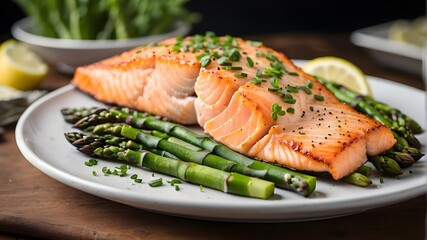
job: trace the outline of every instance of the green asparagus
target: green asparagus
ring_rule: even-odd
[[[15,2],[31,19],[34,32],[40,35],[53,38],[74,39],[126,39],[159,34],[167,32],[174,28],[175,24],[180,21],[192,24],[198,21],[200,16],[196,13],[189,12],[185,7],[186,0],[129,0],[125,1],[117,0],[105,0],[101,1],[93,0],[15,0]]]
[[[316,177],[301,173],[285,168],[254,160],[232,150],[224,145],[217,142],[208,136],[196,133],[181,125],[173,123],[135,111],[130,111],[129,109],[117,108],[109,108],[96,114],[92,114],[84,117],[74,124],[74,127],[86,131],[91,131],[95,125],[102,123],[116,123],[120,122],[128,124],[139,129],[143,129],[156,130],[170,135],[196,146],[204,149],[226,159],[236,162],[249,168],[255,170],[266,170],[265,179],[274,182],[276,186],[302,194],[304,196],[308,196],[314,191],[316,184]],[[70,109],[68,112],[72,112]]]
[[[372,182],[370,178],[358,172],[355,172],[343,178],[343,181],[350,183],[357,186],[366,187],[372,184]]]
[[[274,191],[274,183],[260,179],[251,177],[236,173],[231,173],[194,163],[190,163],[178,160],[160,156],[146,150],[136,151],[106,144],[103,140],[95,137],[87,137],[80,133],[65,133],[66,139],[72,144],[76,146],[79,151],[93,157],[108,159],[117,161],[121,161],[141,167],[148,168],[158,172],[179,178],[184,181],[190,182],[208,187],[228,193],[263,199],[267,199],[273,195]],[[85,139],[78,139],[79,136]]]
[[[65,121],[72,124],[76,123],[79,120],[92,114],[98,113],[103,111],[105,109],[103,108],[96,107],[92,107],[90,108],[69,108],[61,109],[61,112],[63,116]]]
[[[368,160],[374,165],[377,170],[384,174],[388,176],[394,176],[401,175],[402,173],[401,169],[397,162],[395,160],[385,156],[372,156],[374,157],[369,157]]]
[[[106,124],[102,125],[97,125],[92,132],[95,134],[113,133],[121,129],[120,134],[124,137],[138,142],[150,149],[160,149],[169,152],[184,161],[197,163],[203,165],[229,172],[235,172],[259,178],[264,178],[266,174],[266,170],[254,170],[237,163],[212,154],[210,152],[203,150],[199,151],[195,151],[189,148],[176,143],[169,141],[165,138],[151,135],[138,129],[127,126],[117,125]]]

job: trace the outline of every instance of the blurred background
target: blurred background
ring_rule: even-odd
[[[221,0],[211,1],[191,0],[186,5],[189,10],[200,13],[202,17],[199,22],[193,26],[191,33],[203,33],[208,30],[221,34],[244,35],[267,34],[289,32],[302,32],[306,31],[327,32],[349,32],[364,27],[401,18],[413,19],[424,14],[425,10],[425,0],[387,0],[363,1],[317,0],[292,1],[286,0]],[[11,0],[2,0],[0,4],[0,15],[2,20],[0,31],[1,41],[9,37],[11,24],[24,17],[22,10]]]
[[[364,67],[369,66],[371,62],[363,61],[367,55],[358,54],[361,48],[374,50],[369,57],[374,57],[381,66],[390,66],[420,76],[421,66],[422,48],[427,37],[427,25],[424,18],[418,18],[425,15],[426,0],[387,0],[365,1],[317,0],[290,1],[286,0],[219,0],[213,1],[191,0],[158,0],[154,1],[136,0],[69,1],[17,0],[2,0],[0,4],[0,14],[2,21],[0,25],[0,43],[12,37],[11,26],[30,12],[36,12],[32,19],[37,29],[29,32],[49,37],[44,39],[13,35],[16,39],[27,44],[48,63],[64,73],[73,73],[77,66],[86,65],[119,53],[139,45],[160,40],[146,40],[117,47],[112,40],[102,49],[93,45],[89,53],[87,43],[80,42],[79,49],[62,41],[51,41],[52,38],[110,39],[115,40],[125,38],[137,39],[142,36],[168,32],[168,37],[184,34],[203,34],[208,31],[212,31],[219,35],[228,34],[248,39],[261,41],[295,59],[310,59],[324,55],[333,55],[351,60]],[[191,30],[186,29],[179,33],[169,31],[178,19],[191,24]],[[382,23],[391,24],[378,29],[370,29]],[[120,29],[124,29],[125,34],[120,35]],[[20,28],[25,30],[24,24],[20,23]],[[353,38],[356,31],[358,39]],[[403,18],[407,21],[396,21]],[[48,29],[43,34],[42,29]]]

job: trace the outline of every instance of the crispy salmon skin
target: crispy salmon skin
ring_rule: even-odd
[[[78,68],[72,82],[81,90],[92,95],[98,100],[129,107],[165,117],[179,123],[188,124],[198,123],[213,138],[233,149],[254,158],[299,170],[321,172],[329,172],[334,179],[339,179],[353,172],[367,161],[367,156],[377,155],[389,149],[396,143],[390,130],[379,122],[354,110],[340,101],[318,81],[293,64],[284,54],[267,47],[260,43],[227,36],[219,37],[211,34],[183,38],[169,39],[152,46],[143,46],[94,64]]]

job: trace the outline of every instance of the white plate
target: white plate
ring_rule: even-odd
[[[421,75],[422,71],[422,57],[423,49],[417,46],[397,41],[389,38],[388,33],[390,28],[394,22],[388,22],[381,24],[368,27],[354,31],[351,35],[351,41],[356,45],[367,49],[373,58],[377,60],[381,64],[416,74]]]
[[[411,168],[412,174],[406,168],[403,175],[398,178],[384,178],[385,182],[381,185],[379,176],[373,176],[373,186],[366,188],[362,188],[339,182],[335,182],[318,177],[318,186],[310,198],[304,198],[294,193],[276,189],[275,195],[269,200],[252,199],[223,193],[218,191],[206,188],[201,191],[199,187],[188,183],[182,184],[179,192],[167,184],[161,187],[153,188],[146,184],[149,180],[153,179],[152,172],[136,168],[129,169],[131,174],[136,173],[146,183],[136,184],[129,177],[103,176],[101,169],[105,166],[112,168],[120,164],[104,161],[100,161],[97,166],[88,167],[84,164],[89,158],[76,151],[64,138],[63,133],[72,131],[70,125],[64,122],[60,110],[66,107],[85,107],[97,105],[102,105],[68,85],[49,94],[30,106],[20,119],[16,128],[16,137],[19,148],[23,154],[34,166],[53,178],[65,184],[88,193],[104,198],[139,208],[162,213],[187,217],[231,221],[265,222],[280,221],[302,221],[312,219],[327,218],[355,213],[413,198],[425,192],[427,170],[425,158]],[[373,77],[369,77],[376,98],[402,109],[421,123],[425,123],[425,111],[424,92],[419,90]],[[172,178],[156,173],[154,178],[162,177],[167,180]],[[425,143],[426,135],[420,135],[421,142]],[[98,177],[91,174],[94,170],[98,173]]]
[[[356,45],[360,47],[366,48],[374,59],[383,65],[402,70],[404,71],[421,75],[422,71],[422,57],[423,49],[417,46],[397,41],[389,38],[388,36],[388,32],[393,22],[389,22],[357,30],[351,33],[351,41]]]

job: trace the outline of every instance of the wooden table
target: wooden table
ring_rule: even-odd
[[[137,209],[90,195],[62,184],[44,174],[25,160],[16,146],[14,134],[14,126],[9,126],[6,131],[5,139],[0,145],[0,235],[0,239],[14,239],[18,236],[25,240],[32,237],[58,239],[181,239],[271,239],[276,238],[299,239],[412,239],[424,239],[426,210],[426,197],[422,196],[397,204],[368,211],[354,215],[331,219],[303,222],[258,224],[250,223],[230,223],[187,219],[157,214]],[[404,83],[419,88],[423,88],[421,77],[384,68],[375,63],[365,52],[351,44],[347,34],[320,34],[295,33],[266,36],[253,36],[249,38],[263,41],[268,45],[284,52],[291,58],[300,59],[310,59],[318,56],[333,55],[346,58],[356,63],[368,74]],[[69,83],[71,77],[59,74],[52,70],[41,88],[52,90]]]

